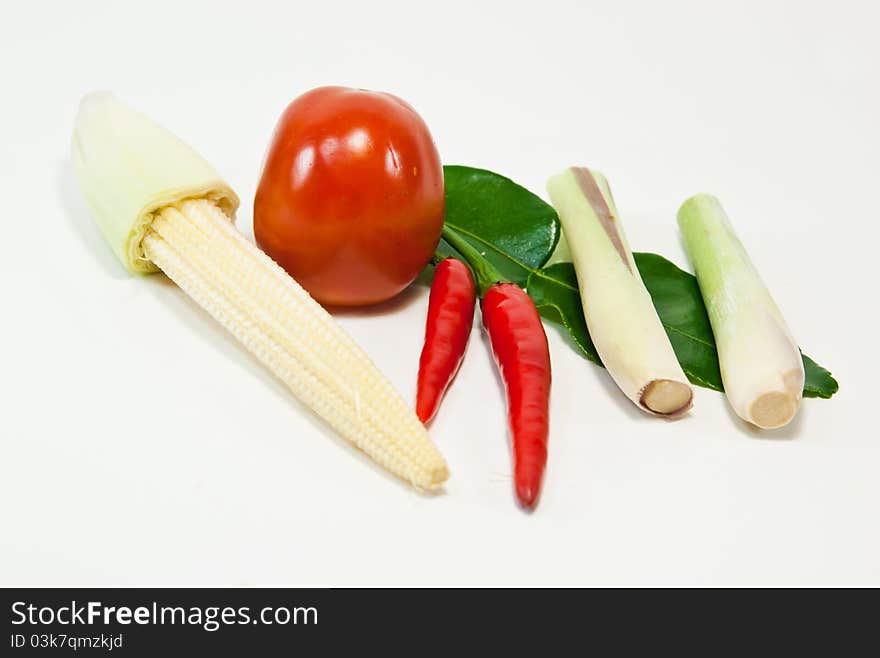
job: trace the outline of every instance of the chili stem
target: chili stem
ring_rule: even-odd
[[[456,231],[444,225],[442,232],[442,236],[453,248],[457,250],[464,260],[471,268],[474,273],[477,287],[480,298],[484,297],[487,290],[496,284],[507,281],[495,267],[474,247]]]

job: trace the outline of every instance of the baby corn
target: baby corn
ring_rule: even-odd
[[[241,342],[305,404],[343,436],[391,472],[421,489],[435,489],[449,477],[446,463],[414,413],[366,355],[319,304],[282,269],[237,231],[230,220],[239,200],[200,157],[173,136],[106,94],[86,96],[80,109],[74,141],[74,160],[80,184],[108,241],[127,268],[137,273],[161,270]]]

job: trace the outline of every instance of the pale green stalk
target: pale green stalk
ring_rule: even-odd
[[[678,221],[689,257],[692,261],[714,334],[725,392],[733,409],[741,418],[762,428],[776,428],[787,424],[797,413],[802,396],[805,375],[800,351],[783,317],[743,246],[737,237],[719,201],[714,196],[699,194],[685,201],[678,213]]]
[[[685,412],[692,403],[693,391],[679,363],[634,261],[606,180],[600,173],[584,168],[570,168],[548,180],[548,192],[560,218],[577,276],[585,318],[593,343],[606,368],[623,393],[643,410],[666,417],[675,417]]]

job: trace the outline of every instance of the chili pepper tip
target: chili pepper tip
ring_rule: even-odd
[[[531,510],[535,508],[537,504],[541,487],[540,479],[535,481],[518,481],[516,484],[516,496],[520,504],[524,509]]]

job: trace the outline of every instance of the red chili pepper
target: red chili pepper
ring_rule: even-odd
[[[457,231],[446,225],[442,234],[447,243],[457,250],[473,270],[482,302],[482,316],[507,393],[508,419],[513,448],[515,493],[520,503],[526,509],[533,509],[538,501],[547,460],[547,448],[549,429],[549,400],[551,381],[551,367],[548,342],[538,311],[530,297],[516,284],[508,282],[492,263]]]
[[[446,258],[436,266],[429,301],[424,345],[421,353],[418,376],[416,411],[420,420],[425,424],[436,414],[445,393],[461,365],[472,327],[476,296],[475,283],[469,267],[456,258]]]
[[[520,504],[527,509],[534,508],[538,500],[547,458],[547,448],[549,428],[549,398],[551,382],[551,369],[548,342],[540,317],[532,300],[519,286],[511,283],[500,283],[487,288],[482,301],[482,317],[489,336],[495,358],[505,384],[508,401],[508,419],[513,445],[515,491]]]

